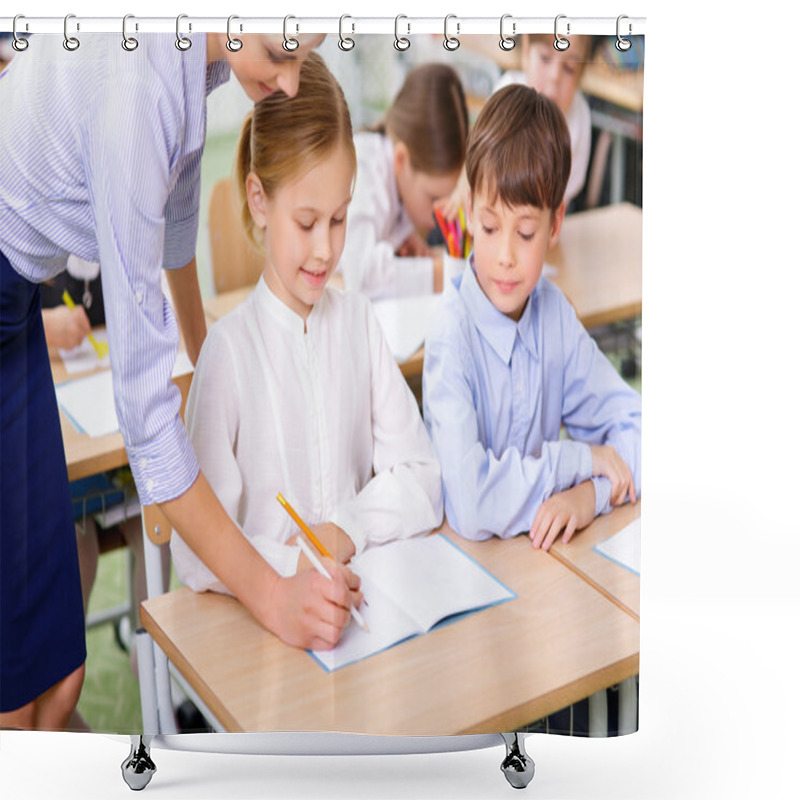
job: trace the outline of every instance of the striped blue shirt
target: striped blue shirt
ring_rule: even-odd
[[[575,311],[558,288],[542,276],[517,323],[500,312],[484,294],[473,271],[469,267],[445,289],[439,311],[426,339],[423,378],[424,418],[441,464],[447,521],[465,538],[481,540],[496,535],[504,538],[529,531],[541,502],[550,496],[591,478],[595,486],[596,514],[610,512],[610,483],[606,477],[592,477],[592,460],[589,445],[612,444],[632,471],[637,496],[641,489],[641,396],[625,383],[577,319]],[[559,439],[562,424],[572,439]]]
[[[77,51],[65,51],[60,36],[34,35],[27,50],[16,56],[0,78],[0,248],[20,275],[39,283],[64,270],[69,253],[100,263],[117,413],[141,502],[149,504],[175,498],[191,487],[199,468],[179,415],[180,393],[170,380],[179,338],[176,319],[161,290],[160,270],[182,267],[194,257],[198,225],[201,156],[205,140],[206,94],[230,76],[226,61],[206,65],[206,36],[195,36],[188,52],[177,51],[172,34],[144,34],[136,51],[123,51],[119,35],[85,35]]]

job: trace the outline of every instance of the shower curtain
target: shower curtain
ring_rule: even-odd
[[[278,330],[287,310],[262,276],[265,256],[244,237],[233,172],[239,132],[254,103],[226,68],[211,64],[199,89],[186,83],[186,97],[172,97],[180,82],[168,79],[150,104],[126,109],[122,101],[145,55],[160,66],[202,60],[207,37],[178,19],[176,35],[138,32],[132,18],[121,34],[80,32],[66,19],[63,34],[20,34],[3,39],[0,112],[3,164],[0,205],[4,327],[23,286],[36,306],[36,284],[57,280],[70,254],[100,265],[108,331],[95,330],[100,346],[49,347],[72,497],[60,497],[59,544],[34,535],[22,550],[12,540],[27,502],[52,515],[40,473],[21,506],[7,495],[21,460],[12,420],[3,419],[2,607],[4,713],[39,694],[16,675],[9,654],[26,655],[16,614],[28,584],[13,580],[11,563],[27,581],[43,547],[62,554],[70,574],[55,604],[43,588],[41,604],[80,619],[78,560],[90,537],[122,532],[124,546],[100,556],[94,587],[82,572],[88,616],[86,675],[75,711],[63,728],[125,733],[195,731],[314,731],[420,736],[528,731],[600,736],[634,732],[638,726],[641,359],[642,77],[645,44],[623,24],[590,36],[555,20],[555,33],[528,36],[514,19],[500,20],[497,34],[468,33],[468,21],[452,16],[438,33],[419,33],[398,16],[392,33],[370,34],[346,18],[314,48],[343,91],[358,144],[353,205],[363,182],[372,192],[347,222],[343,260],[331,278],[334,303],[348,297],[340,324],[381,338],[370,363],[393,377],[363,405],[348,399],[359,378],[321,383],[323,358],[350,358],[316,339],[317,361],[288,357],[263,406],[286,409],[279,394],[298,380],[298,397],[319,405],[297,414],[309,438],[294,438],[271,419],[285,447],[303,448],[309,470],[343,442],[336,432],[372,426],[375,453],[382,444],[376,418],[416,413],[395,448],[422,435],[437,467],[430,514],[401,542],[376,542],[359,533],[352,566],[364,589],[363,628],[351,620],[336,649],[293,647],[263,625],[221,582],[194,592],[173,576],[165,595],[151,574],[147,591],[135,583],[153,543],[136,539],[140,510],[189,487],[186,475],[152,475],[159,453],[121,449],[120,421],[131,438],[146,405],[136,406],[139,380],[114,384],[116,417],[103,341],[140,365],[126,375],[154,376],[139,347],[121,292],[169,293],[174,283],[122,269],[125,242],[113,241],[97,215],[127,203],[145,215],[153,180],[164,179],[171,189],[158,267],[182,267],[196,245],[196,278],[209,332],[228,315],[266,314]],[[420,226],[406,176],[438,181],[437,202],[463,184],[463,154],[442,174],[402,162],[403,143],[384,123],[408,76],[435,64],[451,68],[466,112],[465,140],[494,96],[516,86],[538,89],[570,135],[564,218],[546,250],[541,277],[515,320],[490,300],[488,240],[498,227],[521,241],[532,234],[513,210],[530,206],[502,195],[501,183],[526,186],[524,173],[495,176],[501,202],[489,192],[464,194],[449,221],[439,211]],[[320,524],[337,503],[296,478],[261,485],[254,475],[255,495],[240,495],[238,526],[266,491],[284,553],[301,541],[312,565],[321,554],[301,523]],[[546,548],[532,546],[534,519],[511,507],[525,479],[539,507],[580,485],[592,490],[592,514],[566,542],[563,533]],[[114,154],[112,104],[146,140],[157,129],[168,130],[167,174],[135,166],[136,152],[94,183],[102,159]],[[381,482],[382,462],[360,463],[349,501],[371,484],[370,519],[379,521],[390,501]],[[437,433],[469,413],[476,442],[460,463],[438,449]],[[269,58],[293,59],[292,37],[307,43],[308,28],[288,17]],[[405,465],[398,478],[411,518],[424,490]],[[368,297],[363,272],[383,257],[390,280]],[[165,300],[157,324],[168,341],[185,321]],[[83,637],[72,653],[41,686],[43,690],[82,663]],[[107,64],[116,71],[119,96],[92,92],[92,68],[101,84]],[[426,342],[431,330],[455,336],[433,367]],[[273,368],[267,351],[237,358],[254,375]],[[612,472],[628,468],[632,487],[614,502]],[[178,472],[192,462],[189,440],[177,434]],[[164,695],[163,653],[174,667],[172,698]],[[533,478],[550,458],[553,480],[542,490]],[[227,21],[227,51],[236,58],[237,22]],[[414,109],[420,129],[440,111],[434,106]],[[54,410],[29,409],[28,430],[38,426]],[[40,99],[57,95],[59,84],[71,96],[55,110]],[[12,407],[14,387],[3,372],[3,412]],[[464,335],[442,321],[462,307]],[[131,603],[106,624],[102,604]],[[193,372],[182,345],[174,378]],[[284,579],[296,568],[261,552]],[[174,388],[163,406],[174,420],[181,398]],[[591,446],[617,452],[613,469]],[[10,369],[12,344],[3,338],[3,370]],[[151,396],[170,393],[162,370]],[[468,505],[483,522],[473,531],[465,520]],[[65,490],[62,464],[47,480]],[[296,456],[270,452],[282,470]],[[285,492],[293,518],[275,500],[276,490]],[[170,102],[187,111],[172,127]],[[556,413],[555,435],[537,444]],[[359,329],[351,324],[356,310],[371,322]],[[347,268],[359,258],[365,262],[354,279]],[[153,242],[132,238],[127,244],[148,250]],[[233,435],[234,457],[249,447]],[[38,615],[36,603],[24,606],[27,621]],[[128,662],[132,647],[139,652],[136,673]],[[168,422],[161,420],[146,435],[158,436]],[[113,351],[111,366],[131,370]],[[463,392],[437,382],[458,379]],[[82,97],[109,107],[81,107]],[[363,238],[349,246],[357,222]],[[333,402],[340,417],[325,416]]]

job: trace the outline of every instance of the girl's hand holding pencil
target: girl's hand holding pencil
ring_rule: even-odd
[[[321,578],[330,582],[333,593],[323,592],[331,603],[338,605],[339,609],[328,608],[325,619],[338,628],[333,631],[335,638],[331,647],[338,641],[342,630],[351,616],[364,631],[369,631],[358,610],[363,598],[359,590],[360,578],[345,567],[335,562],[326,547],[282,495],[278,492],[277,500],[317,550],[316,554],[302,536],[295,537],[302,552]],[[346,594],[341,596],[341,581],[337,581],[337,576],[343,577],[346,586]],[[343,621],[339,612],[343,608],[349,611]],[[315,647],[314,649],[329,649],[326,647]],[[320,557],[325,558],[325,563],[321,562]],[[341,627],[337,626],[341,620]],[[347,594],[348,589],[352,596]],[[300,574],[313,574],[308,572]]]

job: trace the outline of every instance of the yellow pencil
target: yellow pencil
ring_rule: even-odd
[[[284,498],[281,493],[277,493],[277,499],[291,517],[300,528],[308,537],[323,557],[327,557],[333,559],[327,550],[289,503]],[[322,564],[318,560],[302,539],[298,537],[298,544],[316,570],[326,577],[331,578],[331,576]],[[356,607],[352,605],[351,610],[352,617],[365,632],[369,632],[368,627]]]
[[[88,335],[89,340],[93,346],[100,360],[104,359],[108,352],[108,345],[104,342],[98,341],[90,332]],[[75,309],[75,304],[66,288],[62,295],[62,300],[69,309]]]
[[[295,522],[311,541],[323,557],[331,558],[334,561],[333,557],[291,506],[279,492],[276,497],[279,502],[285,509]]]

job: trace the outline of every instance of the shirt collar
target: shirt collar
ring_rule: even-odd
[[[479,332],[497,354],[506,364],[510,363],[512,352],[517,336],[534,358],[538,358],[538,347],[535,322],[538,315],[538,306],[539,292],[538,285],[528,300],[519,321],[515,322],[497,309],[485,295],[478,282],[474,268],[474,254],[469,257],[468,268],[464,270],[459,289],[463,300]]]
[[[306,320],[290,308],[272,292],[266,283],[262,275],[253,292],[258,315],[263,315],[267,324],[276,324],[293,338],[302,339],[306,330],[311,331],[316,327],[321,308],[327,301],[327,291],[322,294],[319,301],[315,304]]]

